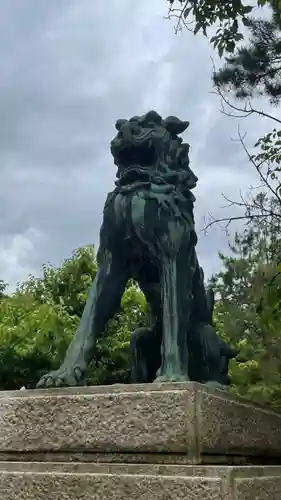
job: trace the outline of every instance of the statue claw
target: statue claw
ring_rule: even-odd
[[[82,379],[83,373],[80,367],[76,366],[71,369],[65,369],[63,370],[59,369],[41,377],[39,381],[36,386],[37,389],[45,388],[58,387],[73,387],[77,386]]]
[[[64,386],[64,381],[62,377],[58,377],[55,381],[55,385],[56,387],[60,387]]]
[[[42,388],[49,387],[49,381],[50,377],[45,375],[46,376],[41,377],[41,378],[37,384],[36,383],[36,388]]]

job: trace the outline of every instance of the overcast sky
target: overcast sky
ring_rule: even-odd
[[[199,180],[195,193],[197,199],[195,210],[199,237],[198,254],[207,275],[218,269],[217,252],[227,250],[227,239],[223,232],[217,229],[210,230],[207,236],[200,232],[207,214],[223,215],[221,192],[233,197],[239,197],[239,188],[246,189],[254,180],[254,174],[247,162],[239,144],[230,139],[237,137],[237,122],[220,114],[218,97],[211,95],[212,51],[206,39],[184,32],[175,36],[172,22],[163,19],[167,11],[167,0],[109,0],[0,0],[0,269],[0,278],[10,283],[12,289],[30,273],[39,275],[41,263],[49,261],[58,266],[62,259],[69,257],[73,249],[86,244],[97,243],[106,193],[112,189],[115,176],[115,168],[109,152],[109,142],[115,133],[114,124],[117,118],[127,117],[154,109],[163,115],[173,114],[190,121],[190,126],[184,136],[191,145],[191,165]],[[241,124],[246,132],[258,134],[260,123],[257,119],[254,124]]]

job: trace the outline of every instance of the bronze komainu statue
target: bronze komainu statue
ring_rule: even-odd
[[[219,341],[212,327],[205,289],[195,250],[197,239],[194,225],[193,208],[195,199],[192,191],[198,180],[189,167],[189,147],[178,135],[188,128],[189,123],[174,117],[164,119],[153,110],[144,115],[121,120],[116,123],[117,134],[111,142],[111,150],[117,169],[116,187],[108,196],[104,207],[99,249],[97,255],[98,271],[90,290],[80,323],[61,367],[41,378],[36,387],[73,386],[81,383],[88,366],[95,354],[96,342],[103,335],[107,322],[118,310],[127,281],[132,278],[137,281],[151,308],[153,323],[152,328],[133,333],[132,350],[134,355],[132,375],[134,381],[186,381],[191,379],[205,382],[222,384],[226,381],[228,360],[235,353]]]

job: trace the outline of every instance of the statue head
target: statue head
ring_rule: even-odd
[[[160,173],[172,168],[176,164],[184,163],[188,166],[188,152],[189,148],[188,144],[182,144],[183,140],[177,136],[185,131],[189,125],[189,122],[183,121],[176,117],[170,116],[164,119],[155,111],[150,111],[141,116],[135,116],[129,119],[121,119],[117,120],[116,125],[117,133],[111,142],[111,151],[114,161],[118,168],[118,172],[117,176],[120,178],[129,171],[157,171]]]

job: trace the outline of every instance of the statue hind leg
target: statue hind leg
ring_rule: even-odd
[[[161,325],[156,325],[149,327],[144,327],[136,329],[132,334],[131,338],[130,347],[132,358],[131,381],[133,383],[149,383],[153,382],[156,376],[156,373],[161,363],[161,336],[162,338]]]

